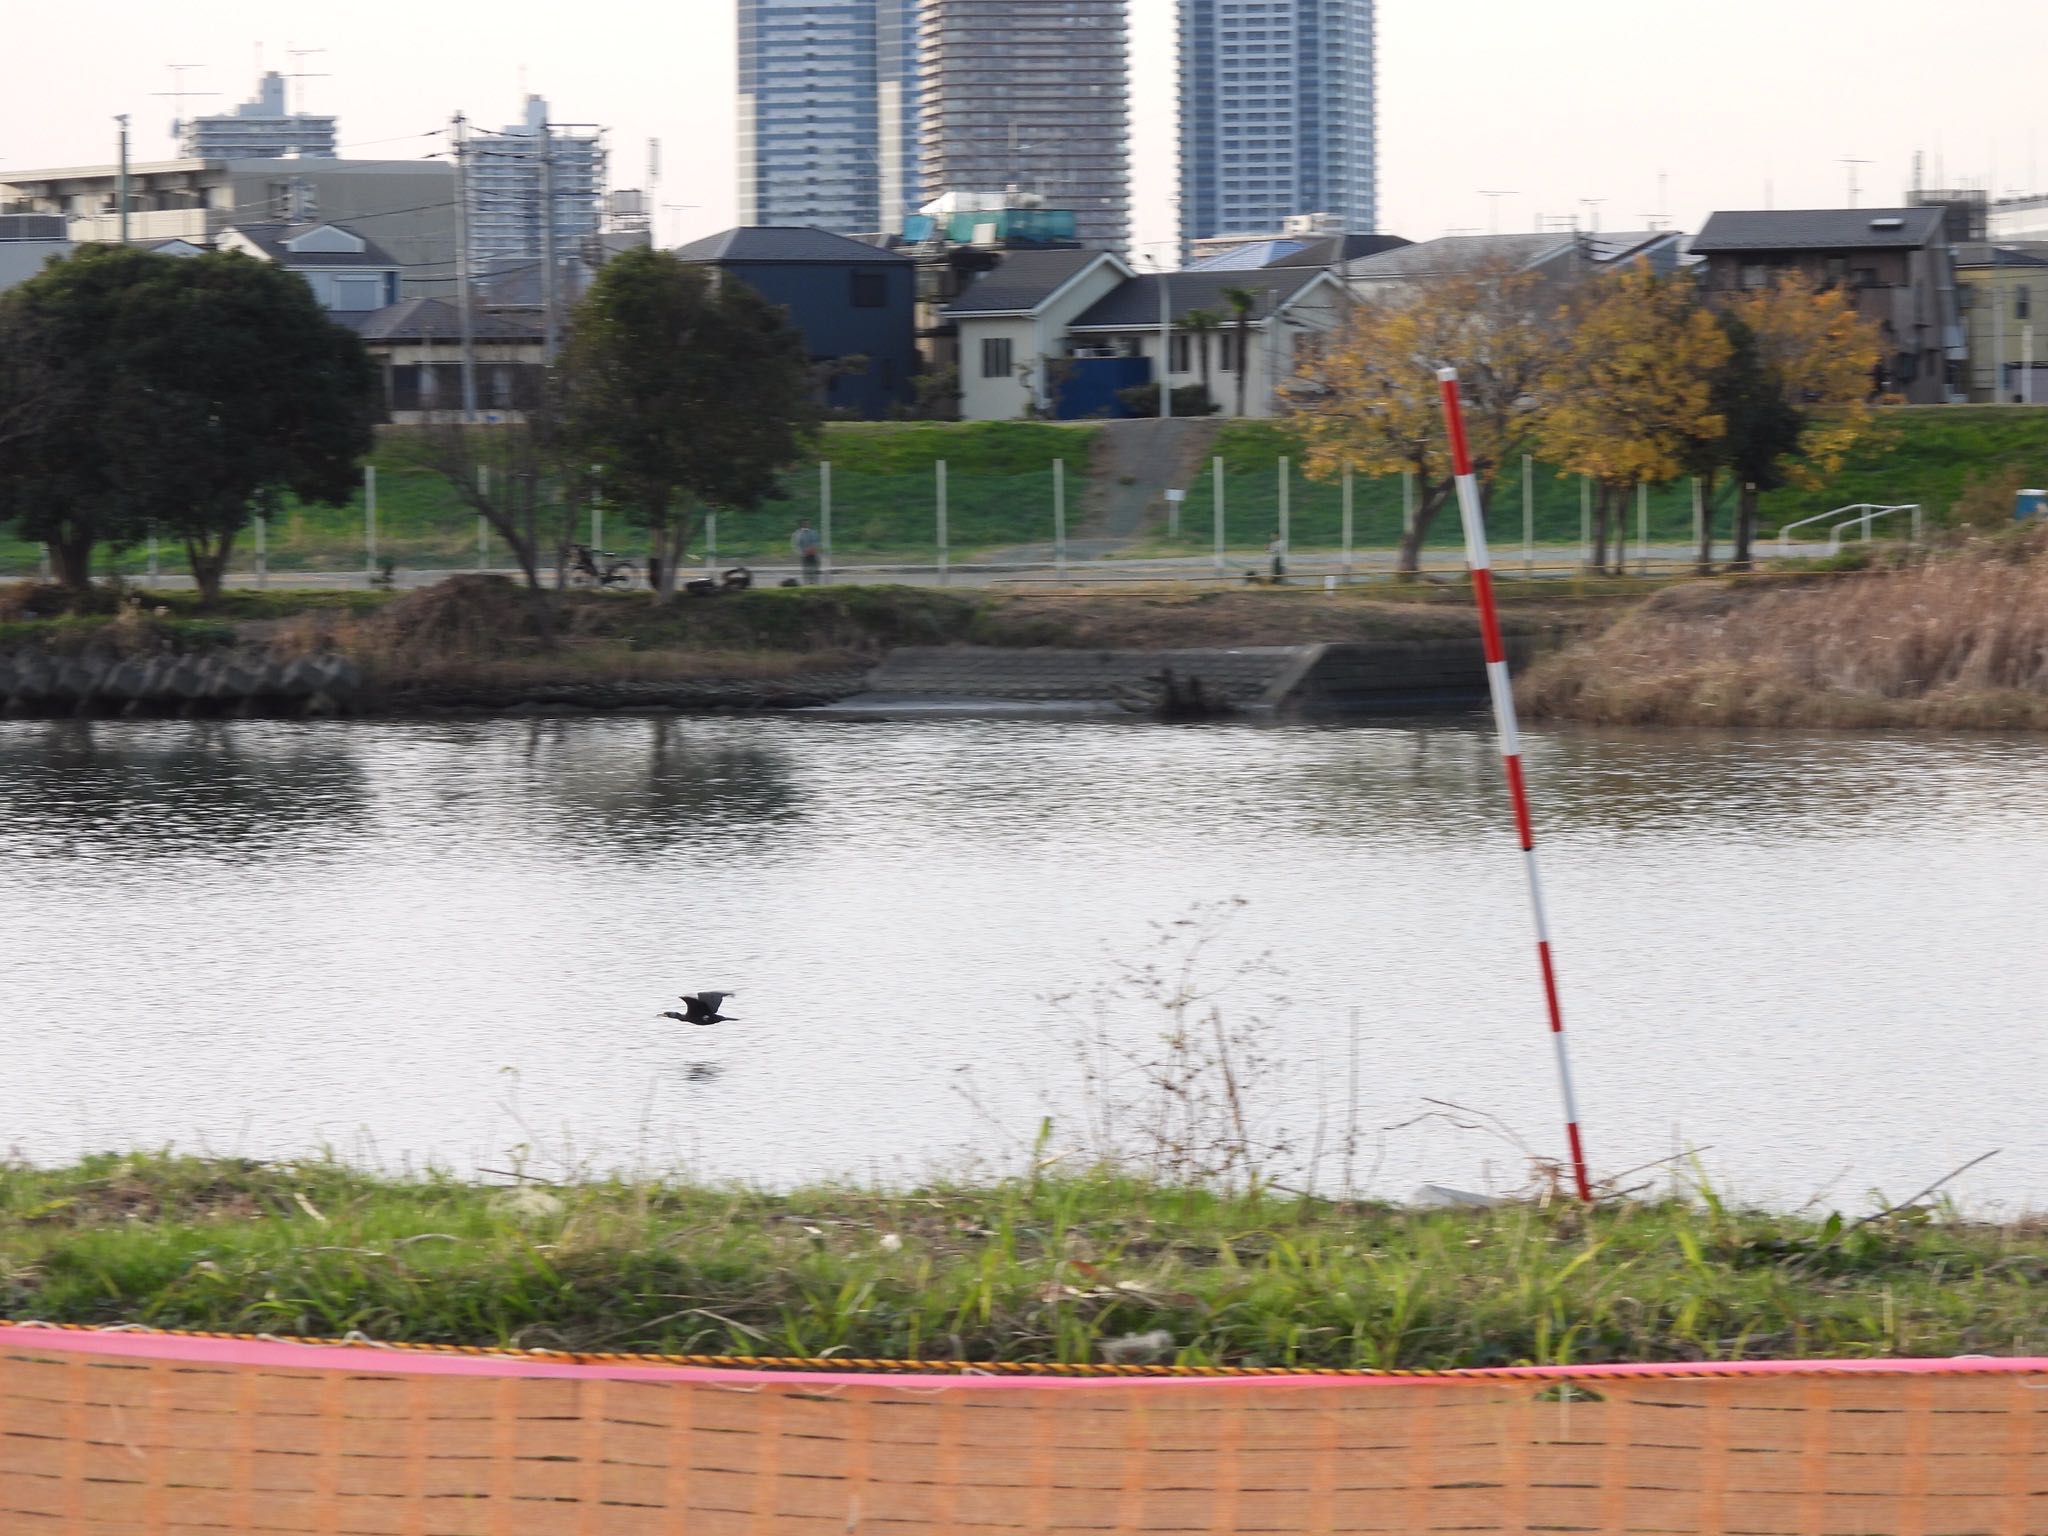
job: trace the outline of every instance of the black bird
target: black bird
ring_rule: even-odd
[[[664,1018],[700,1026],[707,1026],[722,1022],[734,1021],[732,1017],[720,1014],[718,1010],[725,999],[734,994],[715,991],[706,991],[692,996],[686,995],[681,998],[685,1005],[685,1012],[667,1011],[659,1015]]]

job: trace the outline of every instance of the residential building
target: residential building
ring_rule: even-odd
[[[931,373],[957,368],[956,327],[944,311],[975,279],[1002,264],[1015,252],[1079,249],[1072,211],[1044,208],[1040,199],[1019,194],[974,195],[948,194],[903,219],[900,234],[875,237],[875,242],[902,251],[916,263],[917,337],[926,372]]]
[[[1069,351],[1068,330],[1081,315],[1136,274],[1117,254],[1096,250],[1067,248],[1013,251],[971,281],[940,313],[953,334],[953,352],[959,367],[960,415],[966,420],[998,420],[1057,413],[1057,398]],[[1108,377],[1099,393],[1108,401],[1123,383],[1143,383],[1142,368],[1127,378]]]
[[[1971,403],[2048,403],[2048,245],[2021,246],[1981,244],[1955,246],[1954,259],[1962,317],[1968,337],[1968,365],[1964,386]]]
[[[1078,239],[1085,245],[1122,251],[1129,241],[1130,203],[1128,25],[1124,0],[925,0],[920,13],[921,139],[923,185],[929,195],[1017,191],[1041,197],[1046,206],[1074,212]]]
[[[2048,241],[2048,195],[2029,195],[2003,199],[1989,205],[1987,235],[1991,240],[2008,243]]]
[[[813,226],[848,235],[890,229],[920,201],[917,162],[916,0],[738,0],[739,195],[741,224]]]
[[[813,367],[820,405],[829,410],[874,420],[913,402],[918,364],[914,324],[914,263],[904,254],[818,228],[740,227],[679,247],[674,254],[683,261],[713,268],[722,280],[740,281],[789,313],[791,323],[802,333]]]
[[[1181,232],[1184,245],[1230,231],[1278,228],[1289,217],[1325,212],[1344,230],[1371,232],[1377,228],[1375,0],[1179,0]]]
[[[1271,266],[1326,266],[1353,261],[1413,244],[1402,237],[1384,234],[1346,233],[1325,215],[1313,215],[1287,220],[1279,233],[1240,233],[1216,236],[1190,243],[1189,270],[1254,270]]]
[[[387,420],[404,425],[462,410],[461,317],[456,304],[439,298],[414,298],[370,312],[341,312],[334,317],[357,331],[382,378]],[[544,341],[539,321],[479,311],[472,318],[477,408],[488,419],[516,416],[539,402],[545,379]]]
[[[252,222],[341,223],[371,239],[400,265],[405,295],[452,294],[455,247],[454,167],[443,160],[381,161],[288,158],[241,160],[186,159],[134,163],[129,169],[129,239],[137,245],[172,239],[209,247],[228,227]],[[102,164],[38,170],[0,169],[0,213],[61,215],[73,243],[119,239],[118,166]]]
[[[287,81],[281,73],[270,70],[259,79],[256,96],[228,113],[197,116],[178,124],[174,130],[181,156],[196,159],[336,158],[337,120],[332,116],[289,112],[287,104]]]
[[[1934,207],[1716,212],[1691,242],[1691,251],[1705,260],[1708,299],[1766,287],[1784,273],[1795,273],[1814,286],[1847,290],[1858,313],[1878,325],[1886,351],[1873,387],[1916,404],[1944,403],[1964,397],[1967,342],[1962,326],[1945,208]]]
[[[1135,273],[1120,260],[1086,252],[1016,253],[967,289],[947,310],[958,326],[962,374],[961,415],[973,421],[1045,415],[1066,419],[1124,412],[1116,402],[1116,390],[1166,379],[1174,390],[1208,381],[1214,403],[1226,414],[1235,414],[1243,376],[1243,415],[1265,418],[1283,410],[1278,387],[1293,375],[1313,339],[1337,326],[1348,301],[1337,277],[1318,267],[1209,272]],[[1241,289],[1252,301],[1239,326],[1232,291]],[[1189,316],[1208,316],[1204,326],[1188,325]]]
[[[1343,272],[1354,296],[1369,299],[1448,275],[1498,269],[1565,282],[1601,272],[1613,272],[1644,264],[1663,277],[1678,271],[1684,259],[1684,236],[1674,231],[1592,233],[1569,231],[1443,237],[1412,244],[1406,243],[1345,262]]]
[[[304,277],[323,307],[338,316],[370,313],[399,302],[401,266],[394,258],[359,233],[337,224],[314,223],[297,225],[266,223],[233,226],[222,233],[217,242],[218,249],[239,251]]]
[[[529,94],[523,121],[499,132],[469,138],[463,148],[472,271],[483,272],[503,263],[540,261],[544,253],[545,206],[551,205],[556,254],[565,263],[602,228],[606,154],[601,133],[551,122],[547,99]]]
[[[0,292],[39,274],[51,259],[68,255],[74,248],[68,236],[65,220],[60,216],[29,214],[0,215]]]

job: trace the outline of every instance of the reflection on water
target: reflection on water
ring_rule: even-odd
[[[358,763],[302,731],[255,732],[222,720],[184,723],[70,721],[17,723],[0,730],[0,804],[9,850],[37,856],[150,858],[195,855],[235,856],[253,844],[276,848],[298,837],[352,824],[360,816],[365,792]]]
[[[1240,958],[1269,951],[1282,974],[1268,989],[1226,985],[1223,1006],[1271,1022],[1276,1066],[1263,1112],[1302,1140],[1349,1115],[1349,1053],[1359,1051],[1357,1120],[1369,1131],[1411,1120],[1425,1096],[1481,1107],[1548,1148],[1556,1116],[1519,880],[1489,738],[1460,721],[1336,728],[627,718],[406,725],[276,722],[0,724],[0,933],[15,1068],[0,1083],[6,1140],[39,1159],[132,1143],[493,1166],[510,1146],[575,1165],[672,1167],[779,1183],[823,1175],[907,1179],[934,1165],[1012,1156],[1046,1111],[1072,1119],[1075,1064],[1044,1000],[1108,984],[1161,923],[1207,897],[1247,901],[1204,973],[1223,980]],[[1790,1202],[1910,1190],[1995,1145],[1965,1194],[2048,1207],[2048,1155],[2034,1103],[2048,1060],[2034,1017],[2048,972],[2029,894],[2048,860],[2047,743],[2025,740],[1571,731],[1535,733],[1527,746],[1594,1160],[1613,1170],[1691,1147],[1739,1194]],[[1371,1139],[1378,1193],[1516,1177],[1499,1145],[1433,1121]],[[739,1022],[685,1033],[656,1014],[705,986],[739,993]]]

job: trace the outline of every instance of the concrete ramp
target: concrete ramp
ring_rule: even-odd
[[[1144,712],[1144,701],[1158,695],[1167,672],[1182,687],[1198,682],[1202,696],[1251,716],[1404,713],[1476,706],[1486,695],[1480,642],[1470,639],[1227,648],[1215,647],[1162,650],[1079,650],[1044,648],[923,647],[894,650],[870,675],[866,690],[825,709],[834,714],[909,714],[1118,715]]]

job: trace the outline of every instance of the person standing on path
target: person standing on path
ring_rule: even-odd
[[[1271,582],[1276,585],[1285,583],[1286,577],[1285,559],[1286,555],[1286,542],[1276,529],[1267,547],[1267,551],[1271,559]]]
[[[804,522],[792,537],[792,546],[800,561],[804,585],[815,585],[821,583],[820,564],[821,542],[819,535],[809,522]]]

